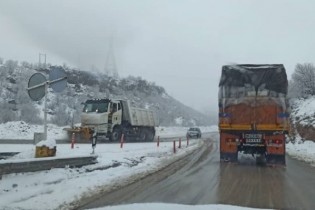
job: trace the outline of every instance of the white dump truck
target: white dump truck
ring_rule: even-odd
[[[158,126],[158,118],[152,110],[131,107],[130,102],[126,100],[97,99],[92,100],[87,100],[84,104],[83,110],[81,116],[81,125],[82,126],[64,129],[70,134],[75,133],[77,138],[91,139],[93,133],[96,132],[96,135],[106,137],[111,141],[118,141],[124,133],[124,139],[131,141],[133,140],[138,141],[153,141],[155,136],[155,127]]]

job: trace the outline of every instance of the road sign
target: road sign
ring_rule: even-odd
[[[67,83],[65,70],[63,68],[59,67],[51,67],[51,69],[49,73],[49,79],[50,87],[56,92],[62,92],[66,87]]]
[[[60,92],[64,90],[66,86],[67,81],[65,80],[67,79],[65,71],[60,67],[51,67],[51,69],[49,73],[49,80],[47,81],[45,76],[41,73],[37,73],[33,74],[29,80],[27,91],[31,99],[35,101],[39,101],[40,100],[45,96],[44,105],[44,139],[47,139],[47,95],[48,91],[47,90],[49,85],[55,92]]]
[[[38,101],[42,99],[45,95],[45,88],[46,78],[43,74],[39,73],[34,73],[30,78],[28,84],[28,88],[27,90],[30,98],[34,101]]]

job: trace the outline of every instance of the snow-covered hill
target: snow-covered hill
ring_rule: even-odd
[[[291,103],[292,110],[291,113],[291,121],[297,138],[301,137],[302,139],[315,141],[315,99],[314,95],[309,97],[305,99],[303,98],[292,100]]]
[[[48,118],[51,123],[61,125],[67,125],[80,122],[81,103],[87,99],[96,98],[106,98],[104,97],[114,98],[129,99],[134,106],[152,109],[156,112],[160,120],[160,125],[165,126],[178,126],[211,125],[211,119],[203,114],[192,109],[184,105],[169,95],[167,93],[163,87],[158,86],[139,77],[130,76],[126,78],[117,79],[100,73],[93,73],[65,68],[67,74],[68,80],[67,88],[61,93],[54,93],[49,88],[48,101]],[[37,66],[24,62],[20,64],[15,61],[9,60],[0,65],[0,83],[2,88],[0,90],[0,109],[2,110],[0,114],[0,123],[19,120],[31,123],[40,123],[43,117],[43,99],[38,102],[34,102],[29,99],[26,91],[28,80],[33,73],[38,72],[45,74],[49,73],[49,68],[45,69],[35,70]]]

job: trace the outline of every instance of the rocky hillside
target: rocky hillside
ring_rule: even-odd
[[[309,96],[311,97],[296,99],[291,101],[291,105],[292,109],[291,114],[291,120],[293,127],[293,129],[297,135],[304,139],[308,140],[312,140],[315,141],[315,97],[313,96]]]
[[[184,105],[175,99],[168,95],[164,88],[147,81],[139,77],[134,77],[130,76],[126,78],[117,79],[98,73],[92,73],[73,69],[65,68],[68,78],[67,88],[61,93],[55,93],[49,88],[48,101],[48,118],[50,122],[59,125],[67,125],[80,122],[80,114],[82,107],[81,103],[87,99],[108,97],[111,98],[129,99],[133,106],[155,110],[160,119],[160,125],[165,126],[175,125],[180,126],[207,125],[211,124],[211,119],[200,113]],[[38,69],[34,65],[24,62],[20,64],[15,61],[8,60],[8,61],[0,63],[0,82],[1,86],[0,95],[0,110],[0,123],[9,121],[22,120],[31,123],[42,123],[43,98],[40,102],[34,102],[29,99],[26,88],[28,80],[33,73],[40,72],[46,75],[50,69]]]

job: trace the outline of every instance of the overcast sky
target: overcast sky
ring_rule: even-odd
[[[166,0],[29,0],[0,0],[0,57],[22,61],[38,62],[38,52],[47,53],[47,62],[54,64],[66,63],[71,66],[89,69],[93,65],[104,71],[108,49],[112,39],[118,72],[122,76],[132,75],[141,77],[164,87],[170,95],[187,105],[199,110],[217,110],[218,82],[222,65],[234,63],[280,63],[285,64],[289,78],[294,70],[295,64],[299,62],[313,62],[315,54],[315,3],[309,0]]]

